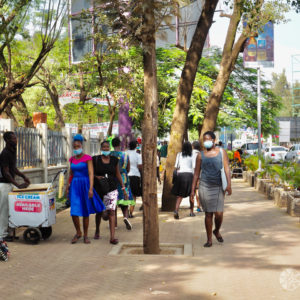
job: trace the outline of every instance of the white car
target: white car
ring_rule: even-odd
[[[300,163],[300,144],[296,144],[292,146],[286,154],[285,159],[285,160],[290,161],[292,161]]]
[[[247,156],[251,155],[255,155],[258,151],[258,143],[256,142],[251,142],[243,144],[241,148],[243,152],[243,154]]]
[[[271,146],[273,147],[269,147],[265,148],[264,153],[264,155],[265,159],[270,160],[271,160],[274,162],[279,162],[283,160],[284,160],[288,150],[287,148],[280,146]]]

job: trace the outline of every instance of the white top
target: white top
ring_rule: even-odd
[[[187,156],[183,157],[181,152],[177,154],[175,165],[175,168],[179,168],[178,173],[193,173],[193,156]]]
[[[128,150],[127,153],[129,157],[130,163],[130,171],[128,174],[128,176],[135,176],[140,177],[140,173],[138,167],[138,165],[142,165],[142,158],[140,154],[135,151],[137,150]]]
[[[193,164],[193,174],[196,166],[196,162],[198,154],[199,152],[200,154],[200,151],[195,149],[192,150]]]

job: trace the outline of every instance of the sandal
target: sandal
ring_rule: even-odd
[[[179,219],[179,215],[177,211],[174,211],[174,219]]]
[[[95,232],[94,238],[95,240],[99,240],[101,238],[100,235],[101,234],[96,234]]]
[[[212,243],[207,242],[207,243],[204,244],[203,247],[212,247]]]
[[[195,215],[192,211],[192,214],[191,212],[189,216],[191,217],[195,217]]]
[[[119,243],[118,239],[112,239],[114,240],[110,240],[110,243],[114,245],[118,244]]]
[[[223,243],[224,241],[224,240],[221,235],[217,236],[216,234],[216,230],[214,230],[213,233],[215,236],[218,242]]]
[[[91,242],[87,236],[85,236],[84,239],[84,243],[86,244],[90,244]]]
[[[72,244],[78,243],[77,242],[81,237],[81,235],[78,235],[76,233],[71,241],[71,245]]]

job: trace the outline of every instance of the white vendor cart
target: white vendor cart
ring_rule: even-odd
[[[56,221],[56,189],[53,188],[54,179],[50,184],[31,184],[25,189],[19,189],[15,188],[9,195],[9,227],[13,228],[24,227],[28,227],[24,232],[23,236],[25,241],[31,243],[38,243],[42,237],[43,240],[48,239],[52,233],[52,225],[54,225]]]

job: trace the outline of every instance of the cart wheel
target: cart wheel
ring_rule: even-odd
[[[38,228],[30,227],[24,231],[23,237],[24,239],[27,243],[36,244],[40,241],[41,237],[41,233],[39,229]]]
[[[45,240],[49,238],[51,236],[52,232],[52,228],[51,226],[49,227],[40,227],[39,229],[41,233],[42,238]]]

